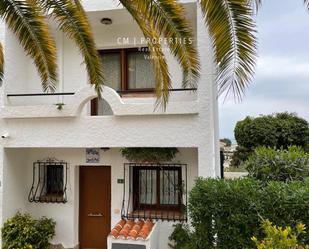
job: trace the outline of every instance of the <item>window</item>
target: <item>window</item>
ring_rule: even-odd
[[[123,90],[146,89],[154,89],[155,85],[155,81],[153,67],[151,62],[149,58],[149,53],[147,52],[133,51],[128,51],[127,55],[128,71],[128,75],[126,84],[127,88]]]
[[[30,190],[28,198],[30,202],[54,202],[59,203],[59,202],[63,203],[67,202],[66,192],[67,178],[67,163],[63,161],[60,161],[56,159],[46,159],[48,160],[37,161],[33,163],[33,179],[32,186]]]
[[[46,178],[47,181],[46,186],[46,191],[45,196],[54,196],[52,195],[58,196],[62,196],[63,194],[63,165],[47,165]]]
[[[124,191],[122,211],[122,218],[132,219],[139,218],[147,219],[148,218],[153,219],[170,220],[174,221],[178,220],[183,221],[187,220],[186,208],[187,204],[187,164],[158,164],[136,163],[124,163]]]
[[[149,53],[146,48],[131,48],[129,49],[107,50],[103,50],[99,51],[101,57],[104,73],[106,85],[109,86],[117,91],[124,92],[147,91],[152,91],[155,87],[155,79],[154,72],[151,60],[149,58]]]
[[[134,210],[153,208],[162,210],[163,209],[171,209],[171,208],[180,210],[182,202],[182,191],[181,168],[179,167],[138,167],[133,170],[133,189],[135,190],[133,196],[134,205]]]
[[[104,72],[104,74],[106,85],[118,91],[121,90],[121,57],[119,52],[115,51],[111,52],[101,53],[101,59],[102,65]]]
[[[148,48],[131,48],[127,49],[101,50],[99,52],[101,58],[105,81],[105,85],[109,86],[121,94],[153,92],[155,87],[155,76],[152,63],[149,57]],[[91,102],[91,116],[104,115],[112,115],[112,111],[108,105],[104,100],[93,99]]]

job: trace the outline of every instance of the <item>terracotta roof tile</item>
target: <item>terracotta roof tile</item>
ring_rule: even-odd
[[[141,239],[146,240],[152,230],[154,223],[150,220],[145,220],[147,221],[141,220],[134,220],[136,221],[131,220],[127,220],[121,219],[111,231],[110,235],[115,239],[119,238],[136,240]]]

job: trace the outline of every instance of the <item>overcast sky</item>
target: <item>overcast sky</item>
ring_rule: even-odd
[[[285,111],[294,112],[303,117],[309,120],[309,13],[303,5],[303,0],[264,0],[264,4],[258,15],[259,57],[257,70],[254,82],[247,91],[242,103],[236,103],[232,100],[225,101],[224,103],[220,102],[220,138],[226,137],[234,139],[233,130],[237,121],[249,116],[256,116],[260,114],[268,114]]]

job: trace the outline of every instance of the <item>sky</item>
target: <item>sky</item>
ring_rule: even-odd
[[[263,5],[258,14],[257,21],[258,29],[259,47],[257,68],[254,80],[251,85],[247,90],[241,103],[235,102],[233,98],[223,101],[221,100],[219,104],[220,130],[220,138],[226,138],[234,139],[233,132],[236,122],[243,119],[247,116],[258,116],[261,114],[271,114],[277,112],[293,112],[309,121],[309,13],[303,4],[303,0],[264,0]]]

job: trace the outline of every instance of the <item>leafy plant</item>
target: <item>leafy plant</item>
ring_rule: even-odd
[[[190,245],[190,249],[203,249],[207,248],[226,249],[252,248],[255,246],[253,242],[250,238],[254,236],[259,239],[265,237],[260,228],[261,217],[271,220],[275,224],[283,227],[290,226],[294,227],[301,222],[309,227],[309,214],[308,210],[309,200],[309,180],[301,181],[295,181],[287,183],[278,181],[265,183],[254,179],[249,178],[247,179],[230,180],[210,179],[198,179],[189,196],[189,215],[191,219],[192,231]],[[304,244],[309,244],[309,236],[306,232],[302,237]]]
[[[276,181],[285,181],[302,180],[307,177],[309,177],[309,153],[304,152],[302,148],[296,146],[292,146],[285,150],[279,150],[270,148],[262,147],[256,149],[255,151],[243,165],[245,166],[248,171],[250,176],[263,181],[275,180]]]
[[[177,148],[149,148],[144,147],[140,148],[122,148],[121,151],[123,157],[132,162],[156,162],[156,163],[160,162],[164,162],[171,161],[176,155],[179,152]]]
[[[49,240],[54,236],[55,232],[55,227],[56,223],[51,219],[44,217],[40,219],[33,219],[29,214],[25,214],[17,213],[16,215],[6,221],[2,229],[2,249],[44,249],[48,248],[49,244]]]
[[[306,233],[306,229],[305,225],[301,223],[297,224],[295,230],[288,226],[284,228],[274,225],[268,220],[263,220],[261,227],[265,235],[264,239],[258,240],[254,235],[251,239],[255,244],[257,249],[302,249],[309,248],[309,245],[301,245],[301,236]]]
[[[13,0],[9,1],[5,0],[0,2],[0,15],[9,28],[16,36],[27,55],[32,58],[40,76],[43,90],[47,92],[49,91],[53,92],[56,87],[58,77],[57,73],[56,54],[56,47],[55,42],[50,33],[46,16],[50,16],[59,24],[59,28],[70,38],[74,40],[84,58],[91,85],[94,84],[99,94],[103,80],[103,76],[100,62],[91,30],[86,14],[79,2],[79,1],[62,1],[57,0],[47,1],[43,0],[35,1],[21,1]],[[3,49],[0,45],[0,76],[3,72],[3,67],[4,63],[3,56]]]
[[[304,119],[299,117],[295,114],[289,113],[277,113],[277,114],[262,116],[256,118],[248,117],[241,121],[237,122],[234,133],[238,146],[237,151],[234,155],[233,162],[234,160],[234,165],[239,164],[247,159],[254,150],[255,149],[261,146],[265,146],[279,149],[280,148],[286,149],[290,146],[295,145],[304,148],[308,148],[309,138],[309,123]]]
[[[172,233],[169,237],[169,240],[173,243],[169,243],[169,247],[172,249],[189,249],[190,242],[191,238],[191,236],[188,225],[186,225],[182,223],[172,226],[174,227],[174,229]]]

